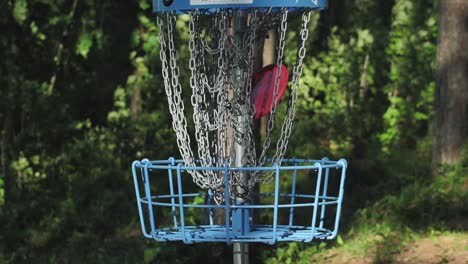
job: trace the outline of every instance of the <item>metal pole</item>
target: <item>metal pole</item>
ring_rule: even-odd
[[[237,209],[233,211],[233,232],[237,233],[241,235],[245,232],[249,232],[250,220],[248,209]],[[248,21],[248,13],[243,10],[237,10],[234,15],[233,22],[233,31],[234,41],[239,42],[243,40],[242,33],[246,30]],[[233,264],[249,264],[249,248],[247,243],[233,243]],[[235,140],[235,135],[234,135],[233,145],[234,143],[233,149],[235,154],[234,167],[244,167],[242,160],[245,150],[245,146],[244,146]],[[239,124],[243,124],[247,121],[247,117],[240,115],[236,117]],[[241,205],[247,202],[240,196],[235,199],[236,204]],[[247,182],[247,173],[241,172],[240,171],[243,184],[245,186]],[[242,194],[246,192],[241,186],[237,186],[236,189],[237,193]],[[239,80],[241,71],[240,68],[234,77]],[[239,129],[243,130],[243,126],[241,125]],[[237,131],[240,133],[245,133],[245,131]],[[238,80],[237,85],[241,85]],[[243,113],[246,111],[241,111],[239,112]]]
[[[233,246],[233,263],[236,264],[248,264],[249,262],[249,250],[248,243],[234,243]]]

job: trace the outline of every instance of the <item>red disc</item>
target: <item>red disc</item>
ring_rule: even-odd
[[[276,107],[277,103],[281,100],[284,95],[288,85],[288,71],[285,65],[280,66],[276,64],[272,64],[263,68],[253,75],[253,80],[251,98],[251,102],[255,108],[256,112],[254,118],[257,119],[262,117],[270,113],[271,109]],[[279,79],[278,94],[275,102],[274,94],[275,86],[275,79],[278,71],[280,71]]]

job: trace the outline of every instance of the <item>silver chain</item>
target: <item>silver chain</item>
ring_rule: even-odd
[[[309,35],[308,24],[310,21],[311,16],[311,12],[307,11],[302,14],[302,24],[300,36],[301,37],[300,42],[299,49],[297,55],[296,64],[293,70],[291,101],[290,106],[287,113],[287,117],[282,127],[281,134],[280,138],[277,143],[276,152],[272,160],[277,160],[285,154],[290,136],[292,129],[293,122],[295,114],[297,95],[300,84],[300,79],[302,75],[303,69],[303,63],[306,53],[306,49],[305,45]]]
[[[280,165],[286,151],[290,136],[295,115],[295,109],[297,97],[297,92],[299,87],[303,69],[303,62],[306,52],[305,44],[309,33],[308,28],[308,24],[310,21],[311,12],[308,10],[302,14],[302,21],[299,45],[297,56],[296,63],[293,69],[292,80],[292,86],[289,107],[287,111],[286,117],[283,123],[281,131],[280,138],[277,142],[276,147],[276,151],[272,159],[272,164],[277,163]],[[269,183],[273,178],[274,173],[267,173],[258,181],[261,183]],[[273,120],[276,109],[272,109],[271,112],[269,122],[267,129],[267,138],[270,129],[274,129],[269,125],[273,126],[272,118]],[[276,80],[279,80],[280,68],[277,72]],[[284,49],[284,46],[281,48],[281,40],[278,49]],[[275,81],[275,91],[277,84]],[[276,98],[274,102],[276,103]]]
[[[200,10],[193,10],[189,15],[189,63],[191,95],[190,100],[193,111],[194,138],[196,142],[198,159],[194,156],[187,124],[184,101],[182,99],[182,86],[179,80],[181,72],[178,63],[178,51],[175,45],[175,28],[177,20],[176,14],[172,12],[158,15],[157,22],[160,30],[159,39],[161,46],[160,56],[162,64],[162,74],[170,112],[172,116],[172,125],[177,137],[177,142],[181,155],[187,166],[220,167],[227,165],[231,166],[236,158],[233,144],[242,145],[242,166],[263,166],[266,162],[266,156],[272,142],[272,132],[275,126],[275,121],[287,30],[288,8],[283,8],[277,13],[270,8],[265,10],[252,9],[248,12],[246,29],[242,31],[234,28],[233,21],[237,11],[233,9],[221,9],[208,14]],[[273,102],[270,106],[270,112],[265,139],[261,147],[260,158],[256,157],[256,148],[253,136],[253,120],[256,110],[250,102],[256,52],[256,47],[263,44],[263,39],[269,30],[277,28],[279,36],[276,51],[276,61],[277,69],[274,79]],[[295,112],[295,106],[305,51],[305,44],[308,34],[307,24],[310,20],[310,11],[304,11],[302,15],[302,24],[297,59],[292,76],[290,101],[279,139],[276,143],[276,151],[271,162],[280,163],[286,150]],[[219,203],[223,202],[224,174],[209,170],[202,171],[188,171],[197,185],[204,189],[211,189],[215,194],[215,200]],[[246,182],[245,173],[231,172],[230,183],[231,199],[236,196],[236,185],[247,191],[241,195],[248,196],[255,184],[269,182],[272,178],[272,174],[250,173]]]

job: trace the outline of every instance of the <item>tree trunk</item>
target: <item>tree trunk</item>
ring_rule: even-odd
[[[441,164],[454,164],[460,161],[463,147],[468,143],[467,139],[468,135],[468,0],[441,0],[439,4],[439,35],[437,55],[435,104],[434,138],[433,151],[433,164],[434,168]]]
[[[141,112],[142,106],[141,89],[139,85],[140,84],[135,84],[133,87],[132,91],[130,108],[131,116],[132,121],[136,121],[137,118],[139,113]]]

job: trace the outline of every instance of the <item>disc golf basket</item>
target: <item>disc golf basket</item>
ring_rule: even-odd
[[[159,241],[182,241],[186,243],[209,242],[223,242],[236,245],[254,242],[273,244],[283,241],[309,242],[315,239],[334,239],[338,230],[347,164],[345,160],[332,161],[328,160],[288,159],[284,157],[290,138],[308,34],[308,25],[312,12],[326,8],[327,0],[154,0],[154,10],[157,14],[163,82],[181,159],[134,161],[132,169],[143,236]],[[263,117],[266,121],[266,129],[262,140],[256,140],[254,122]],[[296,32],[293,43],[287,36],[289,17],[300,19],[300,27],[292,29]],[[178,29],[185,22],[189,42],[179,47]],[[285,59],[285,46],[296,48],[295,61]],[[262,56],[269,44],[272,61],[267,63]],[[188,63],[180,63],[179,52],[189,53]],[[186,73],[190,81],[183,90],[180,75]],[[276,126],[280,131],[276,137],[272,135]]]
[[[204,167],[200,166],[188,167],[184,165],[184,161],[172,159],[166,160],[151,161],[147,160],[133,162],[133,171],[142,231],[145,237],[161,241],[182,241],[186,243],[207,242],[223,242],[227,243],[244,242],[261,242],[271,244],[283,241],[310,242],[315,239],[332,239],[336,237],[338,229],[346,167],[346,160],[331,161],[327,159],[317,160],[283,159],[281,165],[258,167]],[[227,198],[223,204],[208,203],[217,195],[213,191],[189,193],[185,191],[183,179],[188,176],[187,170],[202,171],[206,170],[219,173],[224,176],[224,186],[228,186],[232,175],[237,172],[250,173],[260,171],[274,173],[274,180],[271,184],[272,193],[252,193],[250,198],[258,203],[248,203],[238,204]],[[308,193],[297,193],[297,179],[300,174],[310,176],[313,183],[307,186]],[[215,211],[223,213],[223,223],[214,223]],[[257,214],[266,213],[271,213],[272,218],[255,220]],[[291,189],[282,191],[280,186],[282,181],[291,182]],[[329,190],[328,185],[330,181],[338,182],[339,189]],[[230,188],[224,188],[223,197],[230,197]],[[164,212],[167,217],[157,217],[155,211]],[[299,213],[301,220],[295,217]]]

